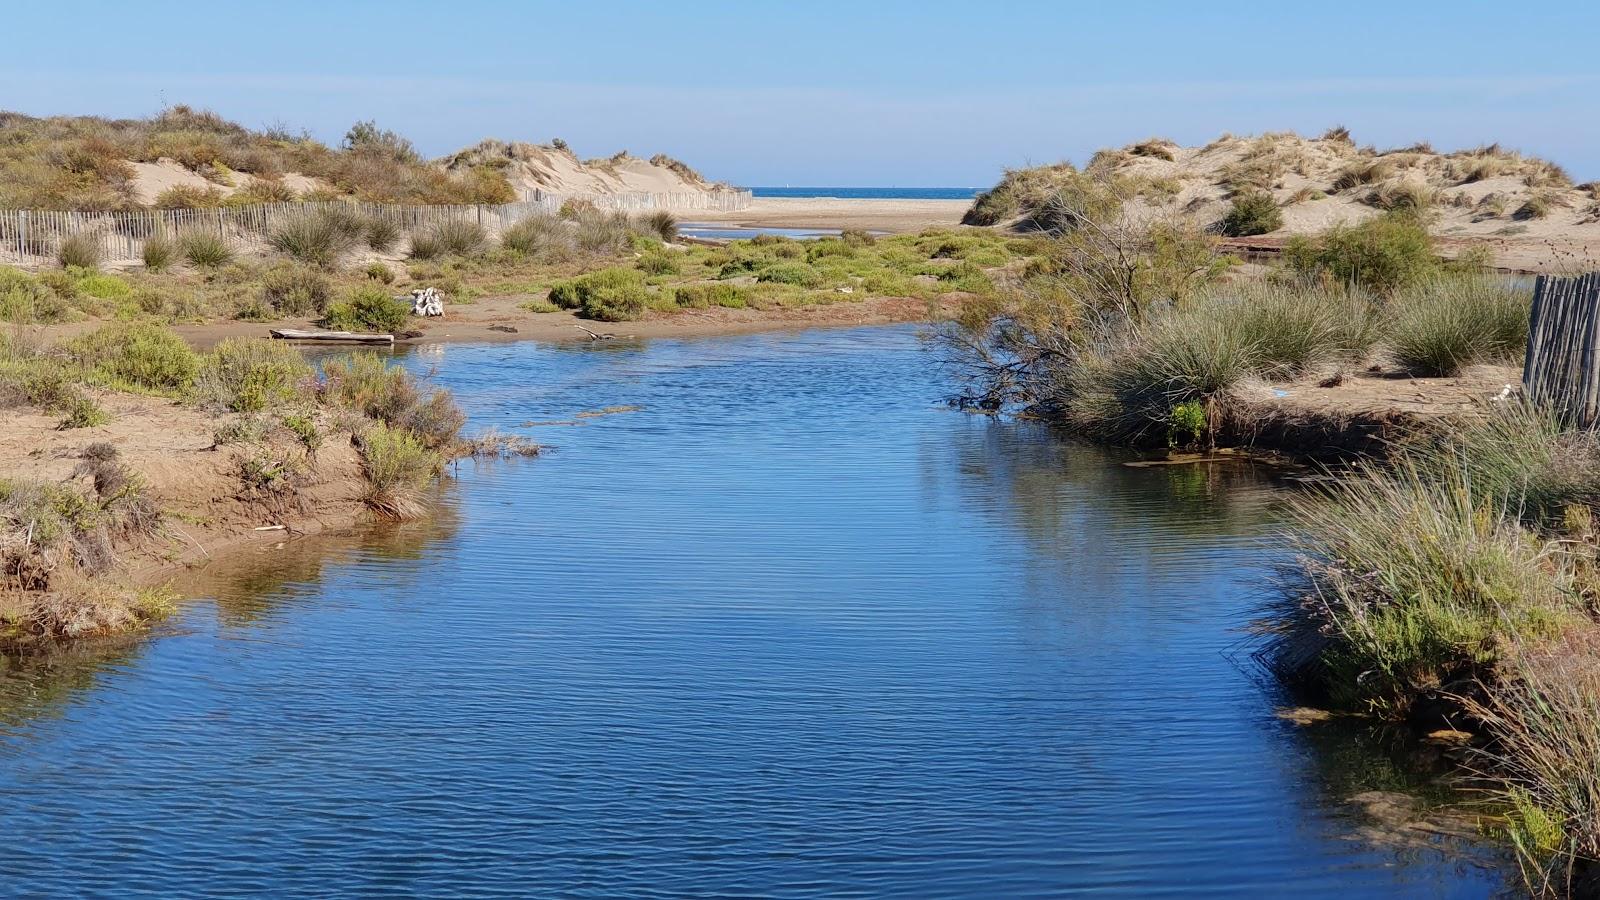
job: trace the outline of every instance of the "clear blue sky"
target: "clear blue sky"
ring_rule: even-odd
[[[1290,129],[1314,133],[1343,122],[1360,142],[1392,147],[1426,139],[1443,149],[1494,141],[1556,159],[1581,180],[1600,178],[1600,8],[1586,3],[1228,3],[836,0],[716,2],[351,2],[155,2],[9,4],[0,107],[36,114],[148,115],[169,102],[208,107],[251,126],[282,122],[335,141],[353,120],[371,118],[412,138],[426,154],[440,154],[485,136],[539,140],[563,137],[582,155],[668,152],[716,177],[748,185],[985,185],[1006,166],[1084,158],[1094,149],[1155,135],[1202,144],[1219,133]]]

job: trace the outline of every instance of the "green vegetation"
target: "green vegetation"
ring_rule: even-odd
[[[103,258],[103,250],[99,234],[91,233],[78,233],[70,236],[62,240],[57,249],[57,260],[65,268],[75,267],[92,270],[98,268]]]
[[[614,267],[601,270],[572,280],[559,283],[551,289],[548,298],[549,302],[563,309],[576,310],[581,317],[605,321],[626,321],[640,318],[649,304],[651,295],[642,274],[636,270]]]
[[[326,193],[380,203],[433,204],[504,203],[516,198],[502,172],[485,165],[462,166],[448,172],[421,160],[404,139],[367,121],[352,128],[340,148],[333,149],[306,136],[277,129],[256,132],[205,111],[175,105],[153,118],[140,120],[75,117],[38,118],[7,112],[0,121],[8,137],[0,151],[0,208],[67,209],[129,209],[137,206],[129,162],[152,162],[169,157],[219,183],[240,185],[236,195],[226,198],[220,189],[182,186],[168,189],[156,202],[165,207],[205,207],[230,202],[274,202],[294,198],[278,176],[292,171],[313,177],[330,187]]]
[[[1282,227],[1283,221],[1281,210],[1270,194],[1259,191],[1247,191],[1236,196],[1221,223],[1222,234],[1236,237],[1258,235],[1274,231]]]
[[[412,236],[410,256],[415,259],[434,259],[446,256],[471,256],[483,250],[488,245],[488,235],[478,223],[461,220],[442,221]]]
[[[1532,294],[1493,277],[1436,275],[1405,288],[1392,299],[1387,341],[1396,365],[1413,374],[1425,376],[1452,376],[1471,364],[1519,361],[1526,347]]]
[[[330,304],[334,290],[333,282],[324,274],[310,267],[290,264],[282,264],[268,269],[262,276],[261,300],[278,316],[297,316],[325,312]]]
[[[410,314],[410,305],[393,297],[386,289],[375,286],[364,286],[352,292],[347,299],[328,307],[322,322],[328,327],[343,330],[377,332],[382,333],[399,331],[406,323]]]
[[[299,261],[325,268],[332,267],[360,244],[367,233],[368,223],[361,217],[336,207],[332,207],[299,214],[268,235],[268,243],[275,250]]]
[[[177,247],[182,256],[193,266],[203,269],[216,269],[233,261],[235,254],[223,238],[208,231],[192,230],[181,234],[177,239]]]
[[[427,448],[410,432],[402,428],[395,428],[380,422],[369,427],[358,436],[367,482],[366,503],[383,515],[396,519],[411,519],[419,517],[424,510],[420,497],[422,491],[442,467],[442,456]]]
[[[1353,283],[1383,295],[1436,274],[1440,267],[1432,240],[1423,224],[1410,215],[1388,214],[1354,226],[1337,226],[1315,237],[1295,235],[1284,249],[1284,260],[1290,268],[1305,278],[1325,277],[1341,283]]]
[[[146,269],[152,273],[158,273],[166,271],[179,254],[179,249],[174,241],[165,235],[157,234],[146,239],[141,247],[142,260]]]
[[[199,371],[199,358],[183,340],[164,328],[146,324],[109,325],[66,343],[63,348],[96,382],[119,390],[144,391],[165,394],[180,394],[190,389]]]

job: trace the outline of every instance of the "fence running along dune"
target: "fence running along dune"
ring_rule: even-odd
[[[98,237],[106,261],[127,262],[140,259],[144,242],[155,236],[174,237],[199,230],[219,236],[237,251],[263,248],[268,235],[290,219],[323,209],[340,208],[392,222],[407,234],[446,221],[474,221],[493,235],[530,216],[556,214],[567,201],[586,203],[603,210],[635,212],[654,210],[743,210],[751,203],[751,191],[731,191],[668,193],[558,194],[535,191],[531,199],[499,205],[407,206],[345,201],[270,203],[210,208],[116,211],[0,210],[0,260],[28,264],[52,261],[63,241],[81,234]]]
[[[1555,410],[1565,421],[1582,428],[1594,427],[1600,420],[1600,272],[1573,277],[1539,276],[1536,280],[1524,369],[1524,392],[1534,403]]]

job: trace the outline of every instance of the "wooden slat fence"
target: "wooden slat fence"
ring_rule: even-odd
[[[351,201],[273,203],[199,209],[103,211],[0,210],[0,260],[31,265],[52,260],[63,239],[89,233],[100,239],[105,260],[116,262],[139,260],[145,240],[157,235],[174,236],[199,229],[217,234],[236,250],[261,249],[267,236],[288,219],[322,209],[337,207],[392,221],[407,233],[449,220],[475,220],[493,235],[533,215],[557,213],[567,200],[588,202],[601,209],[626,211],[706,209],[737,210],[748,207],[752,196],[747,190],[699,193],[553,194],[537,190],[530,199],[501,205],[415,206],[375,204]]]
[[[1557,411],[1567,422],[1587,429],[1600,421],[1600,272],[1575,277],[1537,276],[1531,313],[1523,382],[1525,395],[1537,405]]]

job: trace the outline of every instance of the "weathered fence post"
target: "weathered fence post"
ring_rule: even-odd
[[[1524,392],[1533,404],[1556,412],[1564,421],[1581,428],[1592,428],[1600,418],[1600,342],[1600,272],[1575,277],[1537,276],[1531,309],[1523,380]]]

